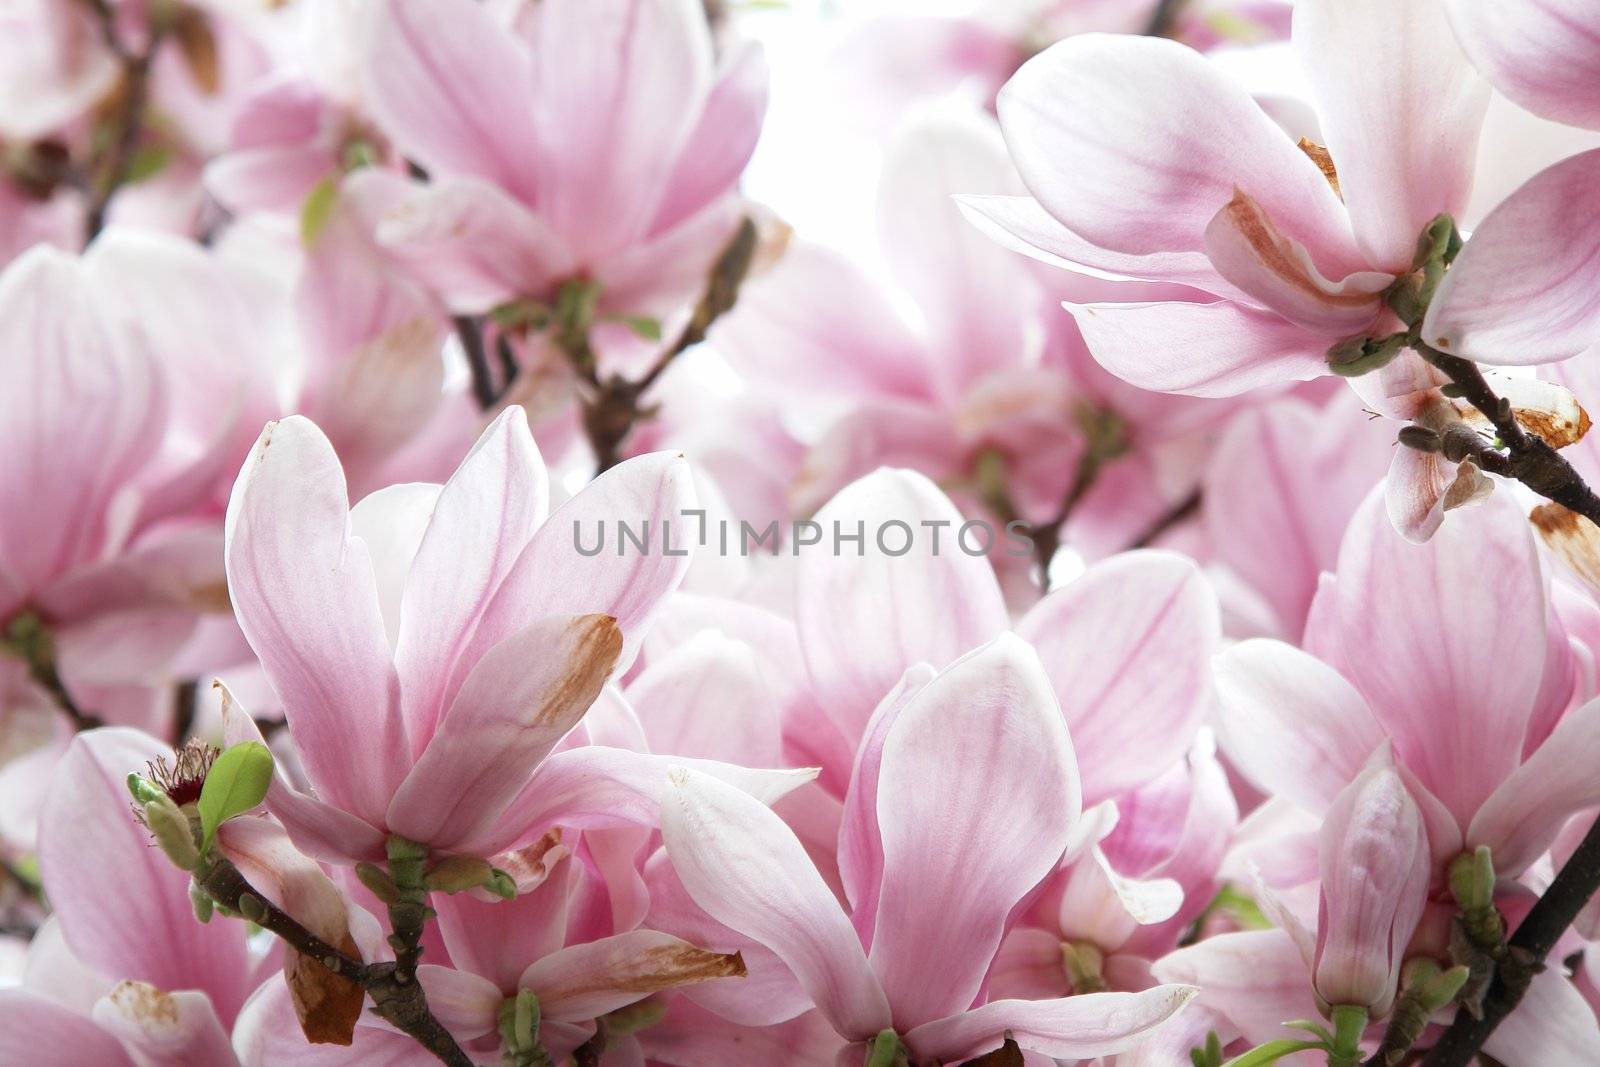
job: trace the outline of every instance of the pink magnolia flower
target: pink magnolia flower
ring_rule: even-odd
[[[1574,0],[1445,0],[1450,22],[1469,58],[1502,93],[1530,111],[1561,122],[1591,128],[1600,128],[1600,94],[1596,88],[1596,75],[1600,73],[1600,48],[1595,39],[1596,14],[1592,7]]]
[[[228,1033],[247,998],[271,973],[277,959],[259,960],[250,952],[245,924],[220,920],[201,925],[192,914],[187,874],[173,865],[132,819],[125,782],[127,774],[170,750],[151,737],[127,728],[108,728],[80,734],[61,759],[45,805],[39,841],[39,866],[55,913],[33,943],[21,988],[0,990],[0,1057],[9,1062],[127,1064],[164,1063],[233,1065]]]
[[[277,779],[267,801],[305,850],[320,857],[362,859],[381,855],[385,834],[399,834],[437,849],[488,856],[536,836],[554,821],[583,826],[582,818],[653,820],[658,764],[641,754],[593,745],[551,754],[614,673],[627,668],[658,602],[679,582],[688,558],[655,552],[616,557],[579,555],[573,529],[603,519],[649,523],[654,532],[693,503],[683,458],[664,454],[635,458],[597,480],[546,522],[546,475],[520,409],[509,409],[494,422],[446,485],[397,484],[350,508],[338,459],[317,426],[299,416],[268,425],[240,474],[227,518],[227,564],[232,600],[240,625],[283,703],[297,753],[314,796]],[[234,715],[229,736],[238,739],[255,733],[247,717]],[[364,753],[359,771],[349,763],[353,752]]]
[[[1243,89],[1198,54],[1168,41],[1092,34],[1064,41],[1027,63],[1000,95],[1000,118],[1014,159],[1034,198],[970,198],[967,208],[998,240],[1076,271],[1185,283],[1217,297],[1209,303],[1092,304],[1070,308],[1097,358],[1112,372],[1148,389],[1227,396],[1261,384],[1326,374],[1325,352],[1334,342],[1380,329],[1389,318],[1381,293],[1412,264],[1419,232],[1437,213],[1460,210],[1470,189],[1472,152],[1490,91],[1453,43],[1440,3],[1317,0],[1296,5],[1292,38],[1310,77],[1326,147],[1300,148]],[[1410,116],[1428,115],[1429,136],[1416,136]],[[1529,353],[1503,353],[1495,362],[1533,362]],[[1384,80],[1369,76],[1374,64],[1390,73]]]
[[[1070,843],[1080,804],[1075,757],[1039,658],[1019,639],[1005,635],[883,702],[869,727],[847,795],[839,849],[848,913],[818,874],[791,830],[769,808],[690,768],[674,769],[661,829],[668,855],[689,896],[715,920],[771,949],[791,971],[854,1056],[886,1029],[899,1034],[915,1063],[959,1060],[995,1049],[1008,1032],[1024,1047],[1049,1056],[1075,1058],[1109,1054],[1136,1043],[1182,1008],[1194,991],[1170,985],[1138,993],[1093,994],[1048,1001],[984,1000],[983,985],[1013,911],[1051,870]]]
[[[1337,573],[1326,578],[1310,611],[1304,651],[1270,640],[1249,640],[1223,653],[1217,662],[1223,748],[1247,779],[1315,813],[1323,813],[1386,740],[1425,817],[1437,881],[1455,855],[1489,845],[1498,875],[1514,878],[1545,852],[1568,815],[1600,802],[1587,765],[1600,742],[1600,702],[1574,707],[1573,648],[1559,617],[1550,611],[1546,583],[1526,522],[1515,503],[1494,499],[1440,532],[1426,547],[1408,544],[1385,519],[1377,490],[1358,511],[1341,547]]]
[[[431,282],[454,311],[483,311],[519,296],[548,300],[563,280],[586,277],[602,285],[601,311],[660,315],[699,290],[711,261],[733,230],[739,209],[733,186],[753,148],[765,106],[766,72],[758,48],[736,47],[716,69],[703,9],[689,0],[567,0],[531,5],[463,8],[449,0],[386,0],[377,14],[364,59],[365,99],[381,130],[434,179],[385,220],[379,235]]]

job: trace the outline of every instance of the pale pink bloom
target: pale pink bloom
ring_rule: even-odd
[[[576,525],[592,531],[596,520],[650,522],[653,538],[693,502],[683,458],[662,453],[629,461],[598,479],[547,522],[546,474],[519,407],[496,419],[445,487],[406,483],[375,493],[350,509],[340,464],[317,426],[300,416],[269,425],[241,471],[227,518],[227,563],[232,604],[244,632],[281,699],[313,797],[279,777],[267,802],[307,851],[324,858],[381,856],[385,834],[399,834],[437,849],[488,855],[532,838],[554,823],[651,821],[660,764],[639,753],[591,745],[550,755],[614,673],[627,668],[658,602],[680,581],[687,558],[660,552],[581,556],[573,539]],[[248,737],[255,731],[247,716],[234,715],[229,736]],[[779,794],[805,778],[775,774],[770,782]],[[770,776],[746,771],[741,780],[755,788]],[[354,751],[364,754],[357,774],[349,761]]]
[[[1075,1058],[1105,1054],[1131,1046],[1178,1011],[1193,991],[1168,985],[1137,994],[1100,994],[1045,1001],[982,1001],[983,982],[1015,908],[1046,876],[1069,845],[1080,802],[1075,758],[1039,658],[1022,642],[1008,635],[964,657],[936,676],[884,702],[871,725],[851,783],[839,848],[849,914],[826,885],[790,829],[764,805],[688,767],[673,770],[661,828],[668,855],[689,896],[715,920],[769,947],[793,973],[848,1049],[892,1027],[917,1059],[958,1060],[992,1050],[1009,1031],[1022,1046],[1049,1056]]]
[[[1600,702],[1574,707],[1574,649],[1559,617],[1550,610],[1544,575],[1525,520],[1514,502],[1494,498],[1444,529],[1426,546],[1408,544],[1382,515],[1381,491],[1375,491],[1356,514],[1341,549],[1337,574],[1326,577],[1311,608],[1302,651],[1274,641],[1253,639],[1228,650],[1217,661],[1223,749],[1250,781],[1315,813],[1324,813],[1376,749],[1388,741],[1426,820],[1437,880],[1455,855],[1489,845],[1498,874],[1513,878],[1545,852],[1568,816],[1600,801],[1589,767],[1600,748]]]
[[[861,551],[846,544],[837,558],[830,550],[800,552],[795,619],[814,704],[811,718],[831,720],[854,751],[874,710],[907,669],[921,662],[939,669],[1012,627],[992,567],[979,550],[982,534],[975,528],[961,535],[964,519],[925,476],[886,468],[846,487],[814,517],[831,545],[836,526],[846,534],[866,530]],[[1038,650],[1082,758],[1086,797],[1093,804],[1145,784],[1165,773],[1188,752],[1210,700],[1205,663],[1219,636],[1216,601],[1192,562],[1167,551],[1147,550],[1110,557],[1035,605],[1015,623],[1015,632]],[[891,556],[878,543],[877,532],[892,523],[905,523],[915,532],[911,550]],[[901,535],[889,528],[885,543],[896,548]]]
[[[77,119],[112,88],[117,75],[117,61],[103,43],[91,8],[46,0],[16,0],[0,16],[0,139],[26,142],[44,137]]]
[[[1382,291],[1411,267],[1419,232],[1438,212],[1460,210],[1471,187],[1471,156],[1490,91],[1456,48],[1437,1],[1315,0],[1296,5],[1293,37],[1310,77],[1323,139],[1337,172],[1337,186],[1239,85],[1191,50],[1164,40],[1091,34],[1058,44],[1024,66],[999,97],[1002,125],[1015,161],[1034,198],[969,198],[967,209],[992,235],[1020,250],[1089,273],[1179,282],[1217,296],[1211,303],[1090,304],[1071,308],[1097,358],[1114,373],[1148,389],[1225,396],[1259,385],[1326,374],[1325,352],[1339,340],[1386,328]],[[1416,136],[1411,118],[1428,115],[1429,136]],[[1528,362],[1532,356],[1505,354],[1497,362]],[[1389,72],[1383,80],[1370,77],[1374,64]]]
[[[0,276],[0,349],[6,353],[9,385],[0,397],[0,448],[8,458],[0,474],[0,621],[31,612],[44,622],[54,641],[57,670],[85,710],[116,717],[124,699],[165,680],[164,671],[202,613],[226,610],[218,528],[193,515],[237,455],[249,373],[226,358],[237,337],[213,334],[230,294],[200,277],[206,257],[184,241],[111,230],[81,259],[41,246],[27,253]],[[191,287],[197,306],[180,310],[165,287]]]
[[[758,48],[736,47],[717,66],[702,6],[689,0],[563,0],[535,5],[462,7],[448,0],[385,0],[374,20],[364,59],[364,97],[380,128],[404,155],[427,169],[433,181],[386,218],[379,236],[425,275],[454,311],[482,311],[515,297],[551,298],[561,281],[584,276],[602,284],[601,311],[663,315],[700,289],[711,260],[732,231],[740,209],[734,185],[753,148],[765,107],[766,69]]]
[[[276,959],[258,960],[249,952],[246,926],[232,921],[196,922],[188,894],[189,875],[173,865],[131,816],[125,782],[127,774],[170,750],[149,736],[124,728],[108,728],[79,735],[59,764],[42,815],[39,846],[41,873],[55,914],[33,943],[21,989],[0,991],[0,1059],[11,1062],[135,1064],[166,1063],[232,1065],[228,1033],[247,996],[276,968]]]

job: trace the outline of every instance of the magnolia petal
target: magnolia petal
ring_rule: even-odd
[[[295,416],[267,425],[242,468],[229,503],[225,525],[227,569],[231,602],[240,625],[282,701],[307,774],[323,799],[379,826],[390,794],[411,764],[405,728],[398,714],[399,689],[390,654],[373,567],[365,544],[351,535],[344,473],[329,441],[311,421]],[[362,774],[350,774],[349,758],[355,751],[366,754]]]
[[[1557,504],[1547,503],[1534,508],[1530,516],[1530,521],[1544,542],[1590,590],[1600,596],[1600,529],[1590,520]]]
[[[999,1047],[1009,1035],[1019,1046],[1058,1059],[1080,1059],[1115,1054],[1141,1043],[1193,1000],[1199,990],[1187,985],[1161,985],[1138,993],[1114,992],[1085,994],[1051,1000],[1000,1000],[917,1027],[905,1036],[914,1053],[948,1062],[977,1056]]]
[[[1440,212],[1458,213],[1467,205],[1478,133],[1490,98],[1489,87],[1467,61],[1449,28],[1441,2],[1393,3],[1388,0],[1311,0],[1296,5],[1292,36],[1315,95],[1322,136],[1338,168],[1339,185],[1361,247],[1372,268],[1397,273],[1410,269],[1420,231]]]
[[[32,1067],[80,1067],[85,1063],[115,1067],[133,1067],[134,1063],[116,1037],[98,1025],[86,1014],[81,1014],[35,992],[9,988],[0,990],[0,1059],[7,1063],[28,1064]]]
[[[1209,661],[1221,637],[1216,598],[1194,564],[1183,556],[1158,550],[1121,554],[1093,566],[1080,577],[1036,604],[1019,623],[1016,631],[1038,650],[1062,707],[1083,774],[1086,801],[1091,804],[1141,785],[1183,757],[1210,704]]]
[[[1514,877],[1544,854],[1569,816],[1600,803],[1600,784],[1592,773],[1595,759],[1600,755],[1600,701],[1593,701],[1567,713],[1543,744],[1494,791],[1474,816],[1465,836],[1468,849],[1487,844],[1492,850],[1497,876]]]
[[[1600,250],[1600,224],[1590,213],[1572,212],[1572,205],[1600,201],[1600,153],[1599,149],[1573,156],[1537,174],[1494,209],[1476,229],[1436,291],[1423,324],[1423,336],[1437,348],[1489,364],[1518,366],[1554,362],[1589,354],[1600,341],[1600,295],[1592,284],[1592,265]]]
[[[711,952],[670,935],[649,930],[635,930],[560,950],[531,964],[523,974],[518,985],[537,994],[542,1016],[559,1021],[585,1022],[659,992],[724,977],[741,977],[746,971],[738,953]]]
[[[1020,639],[1008,633],[957,661],[917,692],[898,713],[883,742],[876,806],[883,869],[870,960],[890,999],[897,1029],[904,1030],[961,1011],[972,1003],[1003,936],[1011,910],[1053,870],[1065,850],[1082,804],[1077,764],[1062,716],[1036,652]],[[944,976],[939,983],[927,982],[930,972]]]
[[[785,962],[841,1035],[852,1040],[867,1039],[891,1024],[889,1006],[851,924],[789,828],[768,807],[733,788],[687,768],[672,771],[670,793],[662,808],[662,835],[668,854],[687,892],[714,919],[768,946]]]
[[[967,554],[956,541],[965,520],[949,500],[927,477],[909,470],[882,469],[846,487],[815,516],[822,537],[863,534],[858,554],[803,553],[799,566],[796,619],[805,659],[824,708],[850,739],[858,738],[873,710],[911,664],[924,661],[939,668],[1007,628],[1006,610],[988,558]],[[908,541],[910,549],[890,554]]]
[[[732,49],[694,129],[690,132],[666,185],[649,230],[653,234],[664,233],[734,187],[756,145],[767,105],[769,70],[760,45],[746,40]]]
[[[1500,92],[1536,114],[1565,123],[1600,130],[1600,23],[1594,8],[1582,0],[1446,0],[1446,10],[1461,47]]]
[[[1326,351],[1336,336],[1312,334],[1274,313],[1223,300],[1210,303],[1174,302],[1064,305],[1074,318],[1094,359],[1112,374],[1143,389],[1208,397],[1231,396],[1288,380],[1310,380],[1327,374]],[[1182,345],[1172,344],[1174,336],[1185,339]]]
[[[1533,977],[1530,987],[1518,1005],[1485,1040],[1482,1051],[1510,1067],[1540,1067],[1544,1065],[1591,1063],[1600,1058],[1600,1028],[1592,1008],[1576,985],[1565,976],[1560,967],[1550,967]]]
[[[229,1037],[206,994],[191,989],[168,993],[142,981],[124,980],[94,1006],[92,1017],[99,1026],[116,1035],[140,1062],[178,1067],[215,1067],[234,1063]]]
[[[489,651],[472,670],[431,741],[396,792],[387,814],[387,825],[393,832],[448,852],[486,832],[526,784],[536,767],[592,705],[616,664],[623,642],[616,620],[606,614],[542,618]]]

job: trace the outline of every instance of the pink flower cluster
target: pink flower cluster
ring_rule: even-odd
[[[705,0],[12,0],[0,22],[0,1065],[679,1067],[1400,1067],[1600,1065],[1600,448],[1584,406],[1600,402],[1600,11],[1582,0],[1005,0],[958,15],[846,15]],[[784,221],[784,198],[823,198],[844,151],[772,180],[796,113],[830,133],[870,131],[875,232],[831,243]]]

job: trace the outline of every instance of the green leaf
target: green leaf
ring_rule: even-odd
[[[1279,1039],[1256,1047],[1227,1062],[1223,1067],[1263,1067],[1291,1054],[1303,1051],[1322,1049],[1326,1047],[1322,1042],[1293,1039]]]
[[[130,185],[144,181],[161,173],[173,160],[173,151],[168,145],[152,144],[139,148],[133,155],[128,165],[125,182]]]
[[[210,845],[219,826],[228,819],[249,811],[260,805],[266,795],[273,775],[274,761],[270,751],[261,742],[247,741],[230,747],[219,756],[207,775],[198,804],[202,830],[202,848]]]
[[[329,221],[338,198],[338,185],[332,177],[325,177],[317,183],[307,195],[302,205],[300,215],[300,233],[303,244],[309,246],[314,243]]]
[[[662,335],[662,327],[658,319],[647,316],[622,316],[620,320],[633,332],[642,339],[652,342],[660,342]]]

